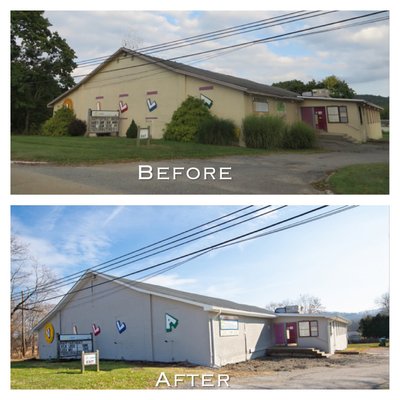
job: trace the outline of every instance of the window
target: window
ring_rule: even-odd
[[[328,118],[328,122],[333,123],[348,123],[348,118],[347,107],[345,106],[330,106],[328,107],[327,108]]]
[[[301,321],[298,323],[299,327],[299,336],[302,337],[318,337],[319,334],[318,329],[318,321]]]
[[[253,99],[253,103],[254,111],[256,112],[267,113],[269,110],[269,106],[266,98],[260,97],[254,97]]]

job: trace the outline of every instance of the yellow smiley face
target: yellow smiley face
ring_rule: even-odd
[[[53,342],[54,338],[54,328],[52,324],[51,323],[47,323],[44,328],[44,334],[46,342],[50,344],[51,343]]]

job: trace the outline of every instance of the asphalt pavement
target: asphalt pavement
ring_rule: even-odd
[[[274,153],[263,156],[237,156],[206,159],[189,159],[146,162],[121,163],[81,166],[63,166],[48,164],[30,164],[13,162],[11,166],[11,194],[324,194],[312,186],[313,182],[326,178],[330,172],[342,167],[355,164],[389,162],[389,147],[387,143],[352,144],[335,140],[327,140],[323,143],[324,151],[308,153]],[[153,179],[140,179],[140,170],[144,165],[152,169]],[[217,179],[221,169],[227,173],[222,177],[231,179]],[[161,179],[156,179],[157,171]],[[215,175],[209,172],[215,170]]]

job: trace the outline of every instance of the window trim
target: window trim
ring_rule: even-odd
[[[328,106],[326,107],[327,111],[327,115],[328,123],[349,123],[348,110],[347,106],[343,106],[343,105],[338,106],[334,105],[336,106]],[[336,109],[336,113],[330,113],[330,109]],[[335,118],[335,120],[332,120],[333,115]],[[336,116],[337,118],[339,120],[336,120]]]
[[[298,336],[301,337],[319,337],[319,327],[318,320],[305,320],[303,321],[298,321]],[[301,334],[300,323],[307,323],[308,325],[308,335]],[[316,334],[312,334],[311,323],[315,323],[316,325]],[[314,330],[315,332],[315,329]]]

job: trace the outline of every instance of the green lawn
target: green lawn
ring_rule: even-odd
[[[11,389],[154,389],[161,372],[165,373],[171,383],[173,383],[173,374],[215,374],[215,371],[206,368],[196,367],[189,367],[154,365],[120,361],[100,361],[100,371],[96,372],[95,367],[86,367],[85,373],[81,374],[80,361],[53,362],[47,361],[27,360],[25,361],[17,361],[11,362]],[[167,387],[163,383],[160,387]]]
[[[112,137],[57,137],[35,136],[11,135],[11,159],[22,161],[45,161],[62,164],[96,163],[113,162],[140,161],[160,160],[186,158],[205,158],[236,155],[250,155],[267,154],[267,150],[251,149],[241,147],[206,145],[194,143],[188,143],[159,140],[152,140],[150,145],[141,144],[137,147],[136,140],[132,139]]]
[[[342,168],[337,171],[327,180],[326,184],[329,189],[335,193],[340,194],[389,194],[389,164],[385,163],[374,163],[372,164],[366,164],[354,165]]]
[[[361,352],[366,351],[372,348],[379,348],[379,343],[377,342],[375,343],[357,343],[349,344],[347,348],[346,347],[346,351],[357,351]],[[389,343],[388,342],[386,346],[389,347]]]

